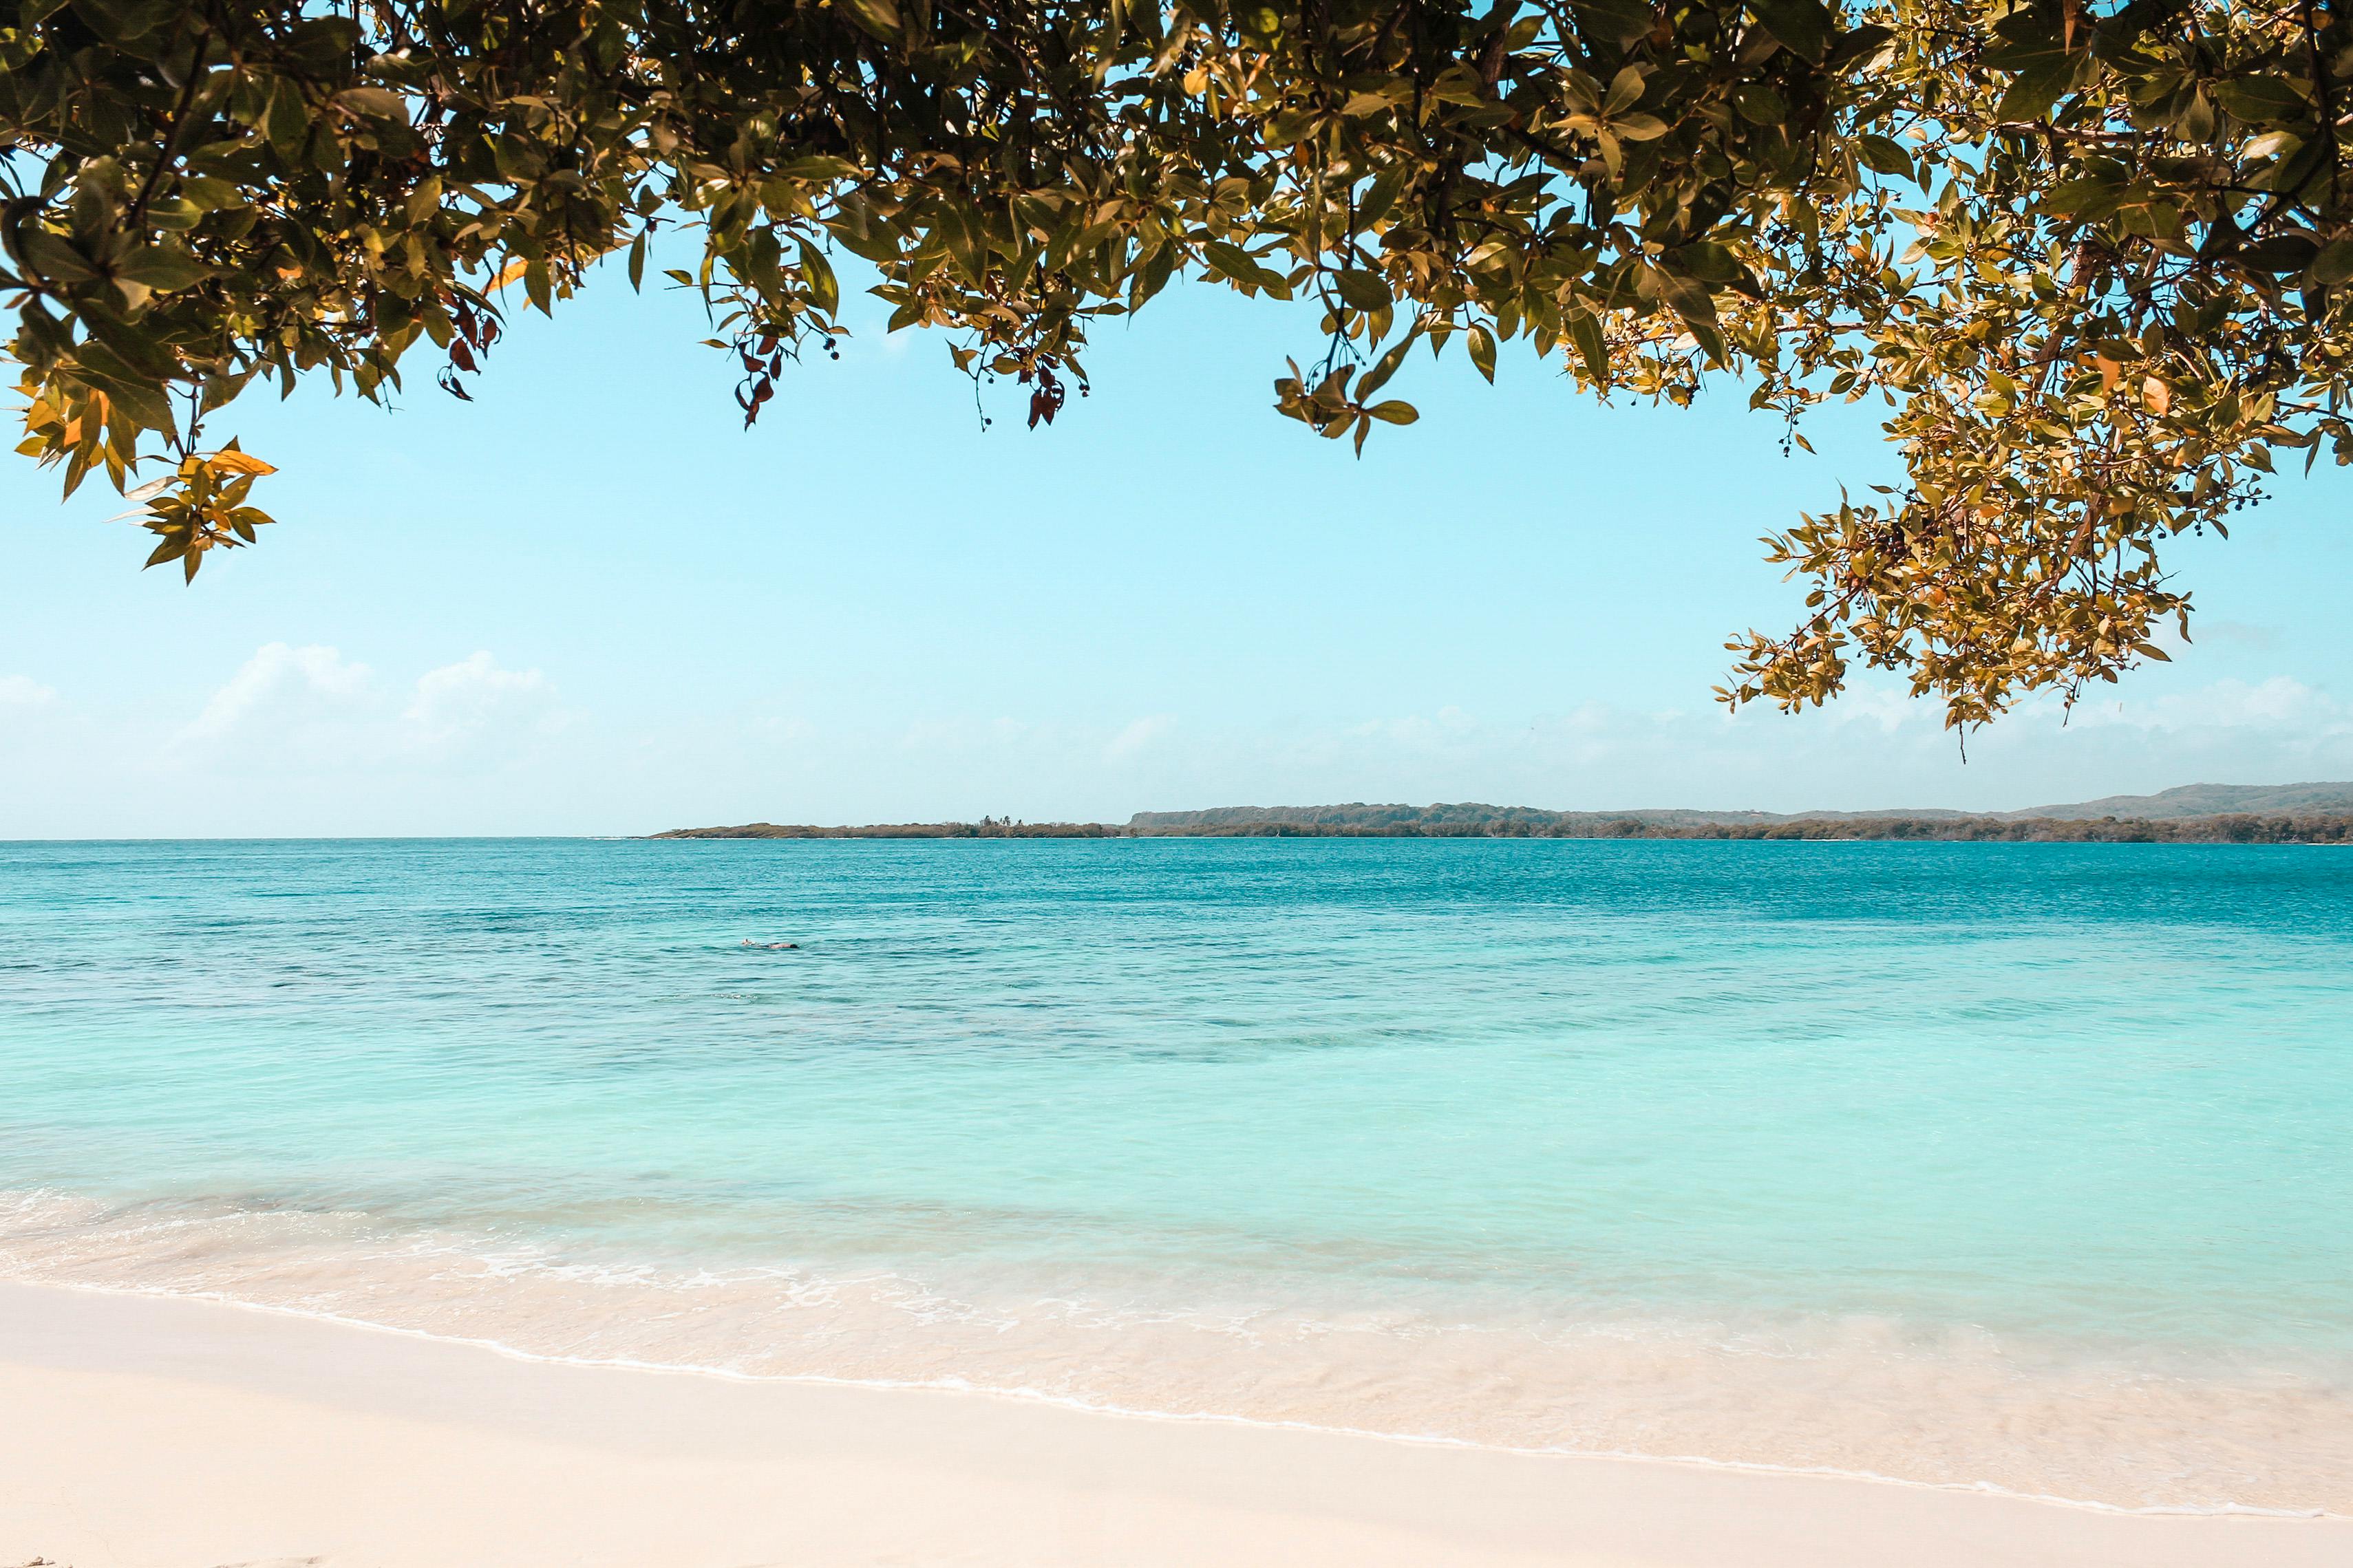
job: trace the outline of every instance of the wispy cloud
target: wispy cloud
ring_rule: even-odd
[[[1733,715],[1713,706],[1647,710],[1594,700],[1533,715],[1488,714],[1462,705],[1334,721],[1247,726],[1200,714],[1159,714],[1097,727],[1002,718],[924,722],[890,730],[809,722],[769,747],[749,742],[746,730],[681,729],[673,745],[648,750],[683,774],[686,756],[711,758],[691,781],[675,779],[652,812],[665,826],[697,820],[902,820],[1009,810],[1033,817],[1121,818],[1133,810],[1242,804],[1469,800],[1588,810],[1665,805],[1776,809],[1950,806],[2002,809],[2197,782],[2272,782],[2353,775],[2353,738],[2344,709],[2326,692],[2283,679],[2252,684],[2224,681],[2118,709],[2087,701],[2070,717],[2055,703],[2032,704],[1970,740],[1967,759],[1936,706],[1910,701],[1898,687],[1864,685],[1832,708],[1790,716],[1755,709]],[[666,787],[658,772],[640,771],[628,788],[649,797]]]
[[[211,742],[240,737],[280,739],[346,721],[373,701],[374,679],[366,666],[345,661],[335,647],[315,645],[297,647],[280,641],[262,646],[210,699],[184,732],[185,739]]]
[[[1124,819],[1131,811],[1231,805],[1464,801],[1592,810],[1640,806],[2008,809],[2200,782],[2258,783],[2353,777],[2353,708],[2325,689],[2283,676],[2189,686],[2132,700],[2031,704],[1970,739],[1967,763],[1938,710],[1886,684],[1865,684],[1831,709],[1795,716],[1713,708],[1643,709],[1594,698],[1538,713],[1486,710],[1472,703],[1276,722],[1179,710],[1089,724],[1025,713],[864,720],[777,700],[753,711],[592,713],[566,706],[553,678],[480,651],[410,675],[374,668],[332,646],[266,644],[178,714],[82,713],[26,676],[0,678],[0,713],[22,749],[37,730],[43,765],[0,773],[0,828],[60,834],[190,830],[165,803],[196,797],[218,804],[198,830],[219,832],[636,831],[730,820],[932,820],[991,813],[1031,818]]]
[[[0,676],[0,708],[27,709],[46,706],[55,702],[57,694],[54,689],[20,674]]]
[[[2084,705],[2074,721],[2094,727],[2113,726],[2169,733],[2189,733],[2211,730],[2267,732],[2307,745],[2323,747],[2353,734],[2353,712],[2323,691],[2282,675],[2253,684],[2228,679],[2189,691],[2169,694],[2140,704],[2111,707],[2094,702]]]
[[[1169,735],[1177,727],[1174,715],[1158,714],[1135,720],[1115,733],[1104,746],[1103,754],[1106,759],[1114,762],[1124,762],[1136,758]]]
[[[411,744],[444,750],[491,740],[509,740],[549,732],[563,723],[554,688],[538,670],[515,671],[500,668],[488,651],[479,651],[463,660],[431,670],[419,677],[402,717]]]
[[[382,679],[367,665],[347,659],[333,647],[275,642],[260,647],[209,700],[178,736],[181,750],[217,762],[239,755],[327,766],[444,763],[468,755],[485,760],[561,726],[563,717],[554,687],[536,670],[504,669],[486,650],[426,672],[404,688]]]

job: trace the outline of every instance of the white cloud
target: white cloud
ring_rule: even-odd
[[[1106,760],[1116,762],[1131,760],[1166,736],[1175,729],[1176,721],[1173,715],[1158,714],[1136,720],[1113,735],[1103,749]]]
[[[2343,706],[2323,692],[2283,675],[2254,684],[2227,679],[2193,690],[2166,695],[2136,706],[2085,705],[2075,721],[2093,726],[2111,725],[2173,733],[2215,729],[2272,731],[2316,742],[2353,733],[2353,719]]]
[[[1918,727],[1924,717],[1937,728],[1935,710],[1910,697],[1905,689],[1894,685],[1857,686],[1820,713],[1820,719],[1835,726],[1870,726],[1887,735],[1907,727]]]
[[[401,718],[411,744],[441,750],[484,739],[508,740],[549,731],[560,722],[554,688],[538,670],[516,671],[500,668],[488,651],[479,651],[464,660],[431,670],[419,678]]]
[[[210,700],[184,734],[190,740],[218,741],[245,735],[280,739],[345,721],[371,700],[372,676],[366,666],[346,662],[335,648],[319,644],[295,647],[280,641],[261,647]]]
[[[266,757],[274,763],[302,763],[323,770],[349,766],[381,768],[449,762],[462,756],[492,762],[562,723],[554,689],[539,672],[501,668],[487,650],[427,672],[403,689],[383,680],[366,665],[347,660],[332,647],[273,642],[257,650],[180,733],[181,750],[220,763]]]
[[[1832,707],[1793,716],[1755,708],[1734,714],[1715,707],[1646,711],[1593,700],[1548,715],[1487,716],[1454,708],[1347,721],[1244,729],[1188,717],[1146,734],[1135,724],[1096,740],[1043,726],[990,750],[993,792],[1034,802],[1039,814],[1123,815],[1128,810],[1247,804],[1472,801],[1574,809],[1676,806],[1779,810],[1936,807],[2004,809],[2199,782],[2261,783],[2353,776],[2353,712],[2325,692],[2283,678],[2251,684],[2227,680],[2126,704],[2084,702],[2070,718],[2057,702],[2032,703],[1969,738],[1966,757],[1936,703],[1911,701],[1897,683],[1862,684]],[[925,778],[970,778],[982,759],[947,731],[924,735]],[[856,773],[856,742],[844,736],[831,752],[842,773]]]
[[[2015,808],[2203,782],[2270,783],[2353,777],[2353,706],[2322,687],[2282,677],[2179,685],[2100,692],[2065,721],[2057,703],[2034,702],[1969,739],[1967,763],[1936,705],[1907,700],[1897,682],[1872,677],[1832,708],[1795,716],[1703,705],[1656,710],[1572,697],[1549,713],[1451,705],[1247,720],[1208,705],[1083,724],[1026,710],[995,716],[833,711],[781,702],[748,711],[657,710],[593,721],[565,708],[554,680],[482,651],[412,674],[372,668],[329,647],[273,643],[257,650],[214,693],[152,729],[79,713],[27,677],[0,678],[0,723],[21,752],[38,730],[45,766],[0,773],[0,824],[20,833],[186,831],[121,802],[202,798],[227,802],[206,832],[639,831],[725,821],[903,821],[982,815],[1123,821],[1131,811],[1239,805],[1461,801],[1558,808]]]

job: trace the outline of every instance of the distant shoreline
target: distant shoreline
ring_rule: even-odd
[[[1124,824],[1016,821],[986,816],[981,821],[841,826],[754,824],[671,830],[654,838],[862,839],[1197,837],[1349,837],[1936,841],[2319,844],[2353,844],[2353,783],[2314,782],[2274,785],[2191,784],[2148,795],[2120,795],[1997,813],[1913,808],[1779,813],[1669,808],[1572,811],[1464,803],[1418,805],[1355,803],[1313,806],[1229,806],[1193,811],[1136,813]]]
[[[927,840],[995,838],[1088,839],[1162,837],[1667,839],[1671,840],[2123,843],[2353,845],[2353,812],[2306,815],[2221,814],[2204,816],[2068,818],[1987,816],[1793,817],[1761,821],[1662,821],[1605,814],[1545,814],[1563,820],[1534,823],[1516,816],[1491,820],[1369,822],[1298,820],[1274,816],[1220,821],[1093,823],[948,822],[843,826],[754,824],[672,830],[648,836],[655,839]]]

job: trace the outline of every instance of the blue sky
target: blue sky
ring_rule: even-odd
[[[2030,707],[1974,741],[1966,765],[1934,710],[1873,681],[1823,713],[1724,715],[1711,701],[1727,632],[1787,623],[1796,594],[1760,561],[1756,537],[1889,469],[1867,410],[1809,426],[1821,455],[1781,455],[1778,429],[1725,388],[1694,411],[1592,405],[1522,352],[1488,388],[1457,358],[1400,375],[1422,423],[1377,434],[1360,460],[1271,412],[1271,378],[1316,343],[1303,312],[1180,286],[1133,323],[1106,326],[1090,363],[1096,389],[1050,430],[1025,431],[1018,389],[999,389],[987,432],[937,337],[880,335],[880,310],[855,306],[844,358],[791,369],[756,430],[740,430],[727,361],[706,347],[699,304],[607,276],[550,321],[521,316],[466,405],[433,388],[426,355],[395,413],[307,391],[283,405],[252,396],[217,427],[282,467],[268,496],[282,524],[183,587],[176,573],[138,571],[142,540],[100,485],[60,507],[52,477],[16,458],[0,466],[11,586],[0,645],[0,837],[478,832],[631,833],[720,821],[1102,817],[1208,805],[1476,799],[1550,806],[2014,806],[2190,782],[2353,777],[2353,658],[2342,647],[2346,477],[2292,479],[2227,542],[2184,541],[2174,561],[2199,595],[2198,645],[2076,710]]]

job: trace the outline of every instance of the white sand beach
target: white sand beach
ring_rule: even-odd
[[[304,1562],[337,1568],[577,1565],[740,1568],[745,1564],[1534,1564],[1853,1568],[2130,1564],[2134,1568],[2321,1568],[2353,1562],[2353,1520],[2126,1515],[1984,1493],[1661,1462],[1522,1455],[1219,1422],[1125,1417],[983,1394],[729,1379],[525,1361],[493,1350],[212,1303],[6,1284],[0,1305],[0,1564],[44,1559],[73,1568],[194,1568]]]

